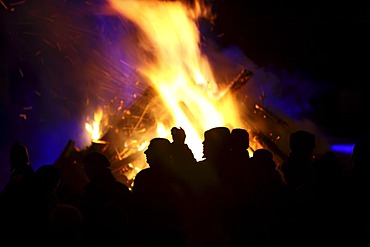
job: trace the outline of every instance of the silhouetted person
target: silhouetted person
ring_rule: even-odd
[[[59,197],[55,193],[59,185],[61,177],[61,173],[59,169],[53,165],[41,165],[36,171],[32,183],[32,187],[28,207],[30,211],[29,216],[30,223],[34,238],[39,238],[37,244],[46,246],[50,241],[54,241],[49,234],[49,218],[52,211],[60,205]]]
[[[318,241],[328,244],[341,243],[338,239],[345,235],[340,234],[339,228],[345,229],[341,222],[343,213],[349,209],[342,208],[343,203],[338,201],[338,195],[341,195],[339,179],[341,175],[342,169],[341,165],[335,153],[331,151],[328,151],[314,159],[311,165],[308,179],[301,185],[299,190],[290,198],[286,214],[290,216],[287,219],[291,233],[295,237],[285,238],[291,241],[290,244],[294,245],[297,239],[307,239],[306,244],[308,245],[316,243]]]
[[[44,233],[49,235],[49,241],[47,246],[60,247],[70,246],[75,247],[85,247],[88,245],[83,241],[82,234],[82,216],[79,209],[72,205],[64,204],[60,204],[55,208],[50,211],[49,217],[48,232]]]
[[[91,151],[83,158],[82,162],[84,166],[86,174],[89,180],[81,200],[80,211],[82,215],[82,219],[84,234],[84,238],[88,246],[94,246],[98,245],[105,246],[115,246],[118,244],[128,244],[130,240],[130,231],[132,208],[132,196],[131,192],[126,185],[116,180],[110,169],[110,161],[103,153],[96,151]]]
[[[16,141],[10,149],[9,154],[11,173],[10,177],[5,186],[1,194],[0,203],[0,207],[1,221],[4,226],[3,230],[5,238],[8,238],[14,245],[27,243],[27,242],[32,235],[31,221],[29,220],[31,211],[29,207],[30,203],[32,200],[31,196],[32,188],[32,182],[35,172],[33,168],[31,167],[27,147],[18,141]],[[19,238],[19,234],[24,236],[23,238]]]
[[[279,235],[278,231],[280,227],[280,222],[282,218],[282,213],[286,203],[286,186],[284,183],[281,173],[277,170],[277,166],[274,160],[273,153],[267,149],[262,148],[255,150],[251,159],[251,164],[255,178],[254,180],[254,190],[250,198],[250,202],[248,206],[251,210],[248,220],[252,227],[251,232],[255,232],[248,241],[254,244],[259,244],[263,246],[269,246],[275,244]]]
[[[368,196],[370,192],[370,140],[366,139],[362,139],[355,143],[351,156],[351,165],[349,169],[343,171],[340,182],[340,191],[337,193],[338,199],[335,204],[336,220],[333,224],[336,230],[337,242],[345,243],[354,246],[360,246],[369,245],[369,233],[370,228],[368,223],[370,220],[370,203],[368,199]]]
[[[246,195],[248,190],[252,190],[252,182],[255,178],[252,169],[250,156],[248,151],[249,145],[249,134],[247,130],[242,128],[235,128],[231,130],[230,139],[230,151],[229,160],[226,165],[227,169],[224,170],[224,177],[226,180],[229,187],[229,191],[230,217],[230,229],[232,229],[233,245],[236,244],[237,238],[241,233],[245,235],[244,228],[245,222],[242,215],[244,212],[246,202],[250,200],[248,196]]]
[[[60,171],[55,167],[51,165],[43,165],[38,168],[27,185],[27,188],[23,188],[24,192],[22,195],[18,195],[18,199],[16,201],[10,200],[6,202],[11,206],[6,213],[7,222],[8,226],[8,230],[12,229],[12,231],[7,234],[7,237],[13,237],[12,242],[14,245],[21,244],[35,244],[43,247],[50,239],[48,234],[49,218],[50,212],[59,205],[59,201],[55,194],[55,191],[59,183],[60,177]]]
[[[281,164],[281,171],[283,174],[284,178],[289,190],[294,191],[298,189],[303,183],[305,183],[308,177],[310,167],[312,163],[313,159],[313,154],[316,144],[315,135],[304,130],[298,130],[290,135],[289,143],[290,151],[288,158]]]
[[[30,163],[28,151],[27,147],[18,141],[16,141],[12,146],[9,151],[9,157],[11,173],[9,179],[6,184],[2,192],[3,195],[11,196],[14,199],[20,195],[20,193],[27,193],[26,191],[29,187],[29,183],[35,172]]]
[[[16,141],[10,150],[10,159],[11,173],[13,177],[19,174],[32,174],[35,172],[34,171],[30,164],[29,156],[27,147],[19,142],[20,141]]]
[[[254,174],[256,177],[256,183],[257,187],[256,191],[266,199],[268,200],[273,199],[271,200],[277,199],[276,196],[280,197],[281,193],[285,192],[285,185],[281,173],[277,170],[277,166],[274,160],[272,152],[264,148],[260,148],[255,151],[251,160],[251,166],[253,166]],[[273,204],[271,202],[266,204]]]
[[[186,135],[185,131],[181,128],[180,128],[175,127],[171,128],[171,134],[173,141],[171,144],[172,148],[172,158],[174,163],[181,167],[182,166],[190,166],[195,164],[196,160],[194,156],[192,151],[185,142],[186,136]]]
[[[274,160],[273,153],[265,148],[261,148],[254,151],[251,161],[253,168],[258,175],[259,180],[258,182],[263,186],[269,186],[269,189],[274,189],[278,190],[278,191],[282,189],[282,185],[284,182],[281,173],[278,172],[276,164]]]
[[[75,142],[73,140],[69,140],[59,156],[53,164],[60,169],[61,173],[61,181],[57,193],[62,203],[69,204],[73,205],[77,207],[79,206],[82,195],[84,192],[85,187],[89,181],[83,167],[82,160],[88,151],[89,152],[91,150],[82,151],[78,150],[75,146]]]
[[[230,141],[230,161],[227,166],[228,168],[225,172],[227,175],[228,180],[231,184],[233,191],[238,194],[236,196],[240,193],[242,188],[245,184],[241,184],[247,181],[244,179],[249,180],[254,178],[249,178],[246,176],[251,175],[250,156],[248,151],[249,145],[249,132],[245,129],[239,128],[235,128],[231,130]]]
[[[245,169],[241,181],[241,188],[239,197],[233,214],[232,233],[232,246],[267,246],[274,245],[278,234],[276,230],[279,228],[282,210],[285,205],[285,200],[282,199],[285,191],[285,185],[281,175],[277,169],[272,152],[266,149],[262,148],[254,151],[253,155],[250,159],[248,165],[248,169]]]
[[[191,190],[193,185],[193,177],[195,172],[195,167],[197,163],[192,151],[185,142],[186,136],[185,131],[181,128],[174,127],[171,129],[171,133],[173,141],[171,144],[171,159],[172,165],[168,167],[174,174],[178,178],[178,182],[182,184],[182,188]]]
[[[40,215],[44,213],[43,217],[44,217],[43,221],[46,222],[49,216],[50,211],[55,208],[60,204],[59,199],[55,193],[59,185],[61,177],[61,173],[59,169],[52,165],[42,165],[36,170],[32,186],[33,186],[32,190],[35,210],[40,210]]]
[[[316,143],[315,135],[305,130],[299,130],[290,134],[289,144],[290,152],[287,159],[283,161],[280,167],[285,183],[287,187],[286,204],[284,211],[284,222],[285,226],[281,227],[287,235],[283,234],[285,243],[291,245],[295,243],[302,245],[306,243],[303,240],[308,233],[306,227],[302,227],[301,222],[306,210],[307,200],[306,185],[309,179],[310,170],[314,160],[314,156],[313,156]]]
[[[196,164],[197,166],[197,161],[194,156],[192,151],[189,147],[185,142],[186,138],[186,133],[182,128],[173,127],[171,130],[172,141],[171,145],[172,153],[172,168],[174,172],[175,177],[177,181],[177,194],[182,196],[178,196],[179,212],[179,219],[185,238],[191,238],[191,233],[193,229],[193,223],[192,219],[194,210],[194,202],[196,199],[194,195],[197,189],[196,183],[194,183],[194,179],[197,175]],[[188,242],[191,240],[187,240]]]
[[[226,170],[229,169],[230,149],[230,130],[226,127],[222,126],[209,129],[204,132],[203,151],[204,160],[198,162],[197,168],[199,181],[196,201],[197,207],[194,213],[197,224],[193,227],[196,235],[196,246],[223,246],[227,244],[229,240],[228,217],[230,206],[229,202],[230,198],[231,187],[227,179],[227,174]]]
[[[182,202],[181,193],[177,193],[178,184],[177,179],[173,172],[172,165],[172,149],[170,141],[164,138],[152,138],[145,153],[147,162],[149,167],[142,170],[136,175],[133,188],[133,194],[135,205],[135,243],[139,246],[181,246],[185,244],[183,234],[179,220],[179,202]]]
[[[245,159],[245,157],[250,158],[249,151],[248,153],[249,143],[249,134],[247,130],[242,128],[235,128],[231,130],[230,139],[230,147],[232,154],[238,155],[239,158],[239,155],[241,159]]]
[[[28,186],[26,185],[29,180],[29,178],[33,176],[35,172],[30,163],[28,151],[27,147],[18,141],[16,141],[12,146],[9,152],[9,156],[10,166],[11,172],[9,180],[5,186],[4,190],[9,191],[9,192],[14,190],[14,192],[19,189],[23,191],[23,186]]]
[[[239,128],[235,128],[231,130],[230,141],[230,156],[232,163],[233,167],[230,167],[230,170],[237,171],[244,168],[249,165],[250,161],[250,156],[248,151],[249,145],[249,134],[247,130],[245,129]]]
[[[210,172],[214,173],[212,179],[220,179],[220,174],[221,176],[223,171],[228,169],[227,165],[225,165],[225,162],[228,162],[230,157],[230,130],[226,127],[216,127],[205,131],[204,133],[203,150],[203,157],[204,159],[198,162],[198,165],[209,169]]]

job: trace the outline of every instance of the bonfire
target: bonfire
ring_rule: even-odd
[[[94,115],[94,120],[86,124],[86,128],[92,136],[92,144],[89,148],[97,149],[105,153],[111,159],[113,172],[117,178],[131,187],[136,174],[147,166],[143,153],[152,137],[163,137],[171,139],[170,130],[174,125],[185,129],[187,137],[186,142],[192,150],[197,160],[202,160],[202,143],[204,131],[217,126],[226,126],[230,128],[244,128],[248,130],[251,138],[249,152],[253,153],[255,149],[264,147],[272,151],[278,164],[286,157],[286,150],[282,150],[278,144],[281,131],[289,131],[289,126],[286,122],[264,108],[263,104],[262,95],[252,98],[242,89],[253,76],[253,70],[249,68],[241,68],[237,74],[231,79],[219,78],[221,73],[217,73],[202,48],[201,35],[199,28],[199,18],[205,18],[211,21],[214,17],[210,7],[199,1],[189,4],[179,1],[115,1],[111,0],[110,5],[113,13],[134,25],[137,29],[137,47],[133,50],[139,50],[140,63],[136,69],[142,79],[139,83],[145,88],[129,107],[123,107],[119,102],[115,102],[118,98],[111,100],[109,105],[102,106]],[[263,122],[268,122],[272,125],[278,125],[280,129],[275,134],[276,126],[267,133],[261,130],[266,129]],[[109,109],[113,106],[119,106],[116,110]]]
[[[69,137],[85,150],[95,149],[103,152],[110,158],[113,172],[117,179],[131,187],[136,174],[147,166],[143,153],[152,137],[164,137],[171,140],[170,128],[181,127],[186,131],[186,142],[192,150],[197,161],[202,159],[202,144],[204,131],[217,126],[247,129],[250,134],[250,153],[259,148],[267,148],[273,152],[278,166],[288,153],[288,135],[301,127],[287,116],[270,108],[271,104],[266,104],[266,99],[276,96],[261,84],[261,69],[238,50],[221,50],[217,44],[217,37],[206,36],[212,32],[217,14],[213,12],[210,2],[199,0],[190,1],[116,0],[84,2],[52,1],[47,0],[4,5],[8,19],[9,31],[16,30],[14,37],[20,55],[36,73],[39,85],[33,90],[35,102],[22,108],[19,115],[26,121],[36,120],[44,124],[51,117],[51,125],[73,118],[78,119],[83,131],[75,130],[78,134]],[[21,78],[31,74],[17,67]],[[45,140],[48,149],[53,146],[51,141],[57,141],[49,138]],[[274,76],[263,76],[267,82]],[[240,56],[235,59],[230,53]]]

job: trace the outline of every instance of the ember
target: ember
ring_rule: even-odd
[[[265,89],[261,77],[268,81],[272,79],[239,51],[219,50],[200,30],[211,29],[215,16],[210,7],[201,1],[111,1],[107,4],[90,2],[82,3],[52,2],[23,2],[17,6],[9,5],[7,9],[15,8],[18,12],[7,12],[9,19],[9,30],[16,30],[15,45],[21,50],[20,55],[30,68],[20,66],[15,69],[20,81],[37,80],[37,89],[32,88],[33,98],[24,102],[18,115],[26,125],[34,121],[58,134],[58,138],[47,137],[46,153],[54,155],[60,149],[50,150],[54,146],[63,145],[65,138],[75,139],[77,146],[103,151],[110,158],[113,171],[118,179],[131,186],[137,172],[147,166],[143,153],[152,137],[170,137],[171,126],[183,127],[187,136],[186,141],[198,161],[202,159],[202,143],[204,131],[216,126],[244,128],[250,132],[250,153],[263,146],[274,152],[277,163],[285,157],[287,150],[285,137],[297,128],[280,113],[275,114],[266,103]],[[62,130],[54,131],[62,123],[66,127],[66,121],[78,119],[78,128],[70,127],[66,135]],[[29,50],[22,49],[32,43]],[[44,160],[40,163],[50,163]],[[238,60],[234,57],[237,52]]]
[[[150,139],[158,136],[170,138],[170,129],[174,126],[181,126],[187,134],[187,143],[192,150],[197,160],[202,160],[202,141],[204,131],[213,127],[223,125],[231,128],[240,127],[247,129],[251,133],[250,152],[260,147],[270,148],[277,155],[276,159],[283,159],[286,155],[278,148],[277,143],[280,138],[279,134],[265,134],[260,129],[259,123],[247,119],[251,117],[255,118],[262,114],[264,119],[271,116],[263,106],[253,108],[254,102],[245,102],[238,99],[239,90],[253,77],[253,71],[247,68],[242,69],[234,79],[229,81],[217,81],[212,67],[200,46],[200,34],[197,24],[198,17],[213,18],[208,7],[197,1],[194,6],[187,6],[180,2],[144,1],[111,1],[112,8],[123,18],[128,19],[136,25],[141,32],[138,36],[139,44],[144,51],[143,60],[138,70],[146,80],[147,88],[133,104],[120,115],[115,114],[114,119],[119,119],[103,126],[106,130],[99,140],[103,141],[104,151],[111,160],[113,170],[116,177],[131,187],[136,173],[147,166],[143,152],[146,148]],[[178,26],[184,27],[179,30]]]
[[[148,87],[146,91],[141,96],[129,109],[122,111],[122,115],[116,116],[119,120],[114,123],[107,123],[106,132],[97,140],[93,140],[92,144],[89,148],[104,152],[111,160],[112,169],[117,178],[121,181],[131,186],[137,172],[144,168],[146,164],[145,157],[143,153],[148,144],[148,140],[159,135],[158,129],[161,125],[156,121],[156,115],[159,111],[163,119],[168,119],[168,123],[166,127],[162,126],[167,130],[171,127],[172,118],[170,113],[167,109],[163,107],[164,104],[160,98],[158,93],[152,87]],[[234,93],[248,81],[254,72],[244,69],[234,80],[230,82],[230,93]],[[190,122],[196,121],[191,112],[182,101],[182,109],[187,117],[192,118]],[[87,130],[93,130],[89,124]],[[94,121],[94,126],[99,126]],[[169,133],[163,133],[168,137]],[[260,132],[259,137],[263,136]]]

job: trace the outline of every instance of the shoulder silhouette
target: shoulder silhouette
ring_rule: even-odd
[[[84,240],[91,245],[97,244],[107,246],[114,246],[119,243],[131,240],[129,235],[130,229],[132,202],[132,194],[128,187],[124,184],[116,180],[110,169],[110,162],[106,155],[97,151],[91,151],[86,154],[82,161],[86,174],[89,180],[81,199],[80,208],[82,219]]]
[[[285,181],[288,186],[292,191],[296,190],[300,186],[307,181],[309,170],[313,160],[313,154],[316,144],[315,135],[307,131],[303,130],[298,130],[290,135],[289,143],[290,151],[288,158],[281,164],[281,170],[284,177]]]
[[[147,150],[145,150],[146,160],[149,167],[142,170],[135,177],[133,188],[133,194],[135,205],[135,213],[136,215],[134,225],[135,232],[134,235],[135,242],[140,246],[154,246],[162,244],[166,246],[182,246],[184,243],[183,235],[180,230],[179,211],[179,206],[181,194],[178,190],[178,182],[173,169],[172,148],[169,139],[156,137],[150,140]],[[145,238],[141,237],[145,234]]]

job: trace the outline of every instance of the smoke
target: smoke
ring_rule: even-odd
[[[29,148],[31,163],[34,168],[54,162],[70,138],[76,141],[77,146],[83,148],[89,144],[89,137],[85,134],[84,125],[87,119],[91,119],[98,106],[111,105],[111,110],[117,110],[120,106],[127,107],[132,104],[147,86],[136,70],[141,60],[139,49],[134,47],[137,42],[136,29],[128,22],[108,12],[104,1],[87,2],[81,1],[26,1],[14,6],[4,1],[7,8],[1,18],[3,41],[1,47],[5,66],[1,67],[4,88],[1,101],[2,115],[5,115],[2,127],[6,130],[5,139],[1,147],[2,173],[2,185],[7,180],[8,168],[8,149],[15,140],[19,140]],[[246,101],[260,104],[291,123],[297,122],[311,129],[317,127],[304,117],[311,115],[310,99],[322,89],[314,85],[306,76],[299,73],[271,68],[262,68],[255,64],[237,47],[220,48],[217,44],[217,38],[210,36],[202,29],[205,38],[203,50],[210,60],[219,83],[225,85],[230,82],[244,67],[255,72],[252,78],[241,90],[239,96],[242,103]]]
[[[290,71],[284,68],[280,68],[272,64],[265,67],[260,66],[250,59],[245,51],[234,45],[223,47],[217,44],[217,40],[216,35],[210,35],[214,38],[205,40],[203,50],[207,55],[214,69],[215,74],[218,79],[219,83],[226,85],[234,79],[242,69],[248,69],[252,71],[253,75],[249,81],[239,90],[236,96],[241,105],[241,112],[246,111],[245,120],[247,122],[260,132],[267,136],[276,137],[280,139],[277,144],[285,154],[289,152],[288,142],[290,133],[302,128],[317,135],[317,151],[320,152],[327,150],[330,141],[330,137],[323,128],[316,124],[315,119],[315,111],[314,102],[317,97],[332,89],[332,85],[326,83],[322,83],[312,80],[309,75],[298,70]],[[259,114],[253,114],[254,111],[260,112],[255,108],[255,104],[263,108]]]
[[[1,50],[3,66],[1,68],[3,90],[1,99],[2,113],[5,117],[2,126],[6,133],[4,137],[7,142],[2,142],[1,150],[2,170],[2,185],[6,180],[9,173],[8,162],[8,149],[16,139],[28,146],[32,166],[36,169],[41,165],[53,163],[63,149],[69,139],[75,140],[78,147],[83,148],[90,143],[84,127],[86,120],[92,117],[97,107],[108,103],[115,97],[112,108],[130,104],[135,100],[135,95],[141,93],[145,86],[133,82],[140,81],[135,71],[134,61],[127,59],[133,57],[124,49],[125,43],[134,42],[132,27],[113,16],[99,13],[105,5],[104,3],[88,3],[76,1],[26,1],[16,5],[4,2],[6,7],[1,16],[1,31],[2,37]]]

